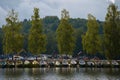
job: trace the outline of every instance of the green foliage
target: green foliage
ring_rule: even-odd
[[[47,49],[46,53],[50,54],[54,54],[57,50],[57,45],[55,36],[55,32],[51,31],[52,32],[49,32],[45,35],[47,35]]]
[[[31,21],[26,19],[24,19],[23,23],[22,21],[23,31],[22,31],[26,36],[28,34],[31,27]]]
[[[87,21],[86,19],[75,18],[71,18],[70,17],[69,22],[74,28],[77,28],[84,27],[85,29],[86,30],[87,25],[86,27]]]
[[[56,46],[57,44],[55,39],[55,35],[56,27],[57,29],[60,22],[59,18],[56,16],[47,16],[44,18],[40,20],[43,22],[43,31],[47,36],[47,43],[46,47],[47,47],[46,53],[50,54],[54,52],[53,51],[58,51],[57,47]],[[81,31],[84,32],[85,32],[87,28],[86,27],[87,20],[85,19],[75,18],[71,18],[67,21],[70,23],[71,23],[71,24],[75,29],[75,34],[76,36],[75,37],[77,38],[76,42],[77,40],[75,50],[74,52],[76,53],[79,52],[80,49],[82,49],[81,40],[81,34],[78,34],[82,32]],[[21,22],[23,26],[23,33],[25,37],[24,40],[24,49],[27,50],[28,44],[28,37],[29,33],[28,33],[31,27],[31,20],[24,19],[24,20],[25,21]],[[102,25],[102,22],[101,23]],[[80,32],[79,31],[80,29]],[[54,47],[54,50],[53,49]]]
[[[31,50],[33,47],[37,54],[36,48],[37,49],[36,45],[32,45],[32,43],[36,43],[38,47],[39,42],[38,44],[38,38],[34,38],[38,36],[44,35],[44,36],[46,39],[45,38],[46,50],[47,48],[46,53],[50,54],[54,53],[52,52],[58,53],[58,49],[56,39],[56,34],[54,33],[57,33],[56,28],[57,30],[59,23],[60,25],[60,19],[56,16],[47,16],[41,19],[39,17],[40,21],[36,21],[24,19],[24,21],[21,21],[21,23],[19,21],[15,23],[18,23],[21,25],[22,23],[22,30],[20,30],[24,36],[24,45],[22,44],[24,49],[27,51],[29,50],[28,46],[31,45]],[[71,33],[74,38],[76,38],[76,42],[74,46],[75,46],[74,48],[74,52],[75,54],[79,52],[81,49],[82,51],[82,36],[81,38],[82,33],[86,32],[87,28],[87,21],[86,19],[76,18],[69,18],[69,15],[67,11],[67,15],[63,14],[62,15],[61,23],[65,24],[65,25],[63,25],[66,29],[69,26],[74,26],[71,28],[74,28],[73,32]],[[100,27],[99,34],[103,34],[103,30],[102,25],[103,27],[103,22],[99,21],[97,21],[100,25]],[[10,29],[9,31],[8,28],[7,28],[4,34],[5,35],[6,33],[6,36],[12,36],[9,33]],[[1,38],[0,40],[1,42],[5,40],[4,38],[3,40],[3,34],[0,30],[0,38]],[[2,54],[2,46],[4,46],[4,44],[1,44],[0,51]],[[40,27],[35,25],[37,25],[40,24],[42,29],[38,29]],[[32,27],[34,22],[38,23],[33,25],[36,27],[32,28]],[[38,35],[39,30],[40,30],[41,33],[42,31],[41,35]],[[27,39],[30,39],[30,34],[31,36],[31,41],[33,42],[29,43],[31,42]],[[66,44],[68,44],[68,40],[67,39],[63,39],[66,40]],[[66,23],[69,24],[66,28],[66,25]],[[12,38],[6,39],[9,41]],[[64,31],[65,33],[68,33],[67,31],[65,32],[65,29]],[[64,20],[63,18],[66,16],[66,17]],[[5,28],[4,25],[2,29]],[[41,42],[42,44],[45,42]],[[45,33],[46,35],[42,34]],[[62,12],[65,13],[65,11]],[[16,36],[20,37],[17,35],[16,35]],[[8,47],[10,46],[9,44]],[[8,33],[7,31],[8,29]],[[63,34],[62,32],[61,34]],[[40,39],[39,41],[41,41]],[[40,49],[42,50],[44,49]],[[45,51],[41,51],[43,52]],[[33,36],[35,37],[32,37]],[[74,40],[73,41],[74,43]]]
[[[57,28],[60,21],[58,17],[56,16],[45,16],[47,17],[43,18],[43,25],[45,29],[52,31],[56,31]]]
[[[82,27],[75,29],[76,44],[74,45],[76,45],[75,48],[74,53],[76,53],[80,52],[82,49],[82,42],[81,44],[82,40],[82,37],[81,36],[83,33],[84,32],[83,27]],[[76,55],[78,54],[74,54]]]
[[[1,27],[0,30],[0,53],[2,54],[3,53],[3,49],[1,48],[3,48],[2,44],[3,38],[3,32]]]
[[[99,32],[99,26],[97,22],[95,17],[90,14],[88,16],[87,28],[87,32],[83,35],[82,36],[82,40],[83,48],[87,53],[94,54],[100,51],[101,47],[101,44]]]
[[[28,48],[31,53],[38,54],[46,51],[46,36],[47,35],[43,34],[42,24],[41,20],[39,16],[39,9],[38,8],[34,8],[34,15],[32,17],[32,27],[30,29],[28,40]]]
[[[114,59],[119,55],[120,51],[119,46],[120,48],[120,23],[119,25],[120,21],[120,11],[118,11],[116,6],[114,4],[110,4],[108,8],[108,12],[107,12],[104,25],[103,30],[104,28],[104,44],[105,54],[108,60],[109,59]]]
[[[61,20],[56,32],[57,38],[56,36],[57,40],[59,53],[64,54],[72,54],[73,51],[75,46],[75,42],[74,29],[69,23],[68,21],[69,17],[69,12],[64,9],[63,11],[62,9],[62,12],[61,17],[62,15]]]
[[[18,17],[17,13],[13,10],[11,11],[10,11],[7,18],[6,19],[7,24],[2,27],[4,33],[3,40],[3,49],[4,53],[7,53],[5,54],[10,53],[15,53],[20,51],[23,47],[23,35],[21,33],[22,26],[21,25],[19,21],[18,22]]]

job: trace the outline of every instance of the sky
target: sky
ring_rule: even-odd
[[[3,24],[7,23],[5,21],[6,16],[7,17],[10,10],[13,9],[17,12],[18,12],[19,20],[21,21],[25,19],[31,19],[32,14],[33,16],[33,11],[34,7],[36,7],[40,9],[40,12],[39,13],[41,18],[45,17],[46,16],[58,16],[60,19],[61,15],[61,10],[65,9],[68,10],[71,18],[83,18],[87,19],[87,15],[90,13],[95,16],[98,20],[104,21],[104,19],[106,14],[108,5],[112,2],[110,2],[107,0],[0,0],[0,28]],[[120,0],[116,0],[115,3],[118,7],[120,11]]]

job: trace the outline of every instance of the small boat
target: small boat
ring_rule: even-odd
[[[68,67],[69,65],[68,60],[64,60],[66,59],[62,60],[62,66],[64,67]]]
[[[26,65],[30,64],[30,61],[26,60],[24,62],[25,66]]]
[[[49,66],[52,67],[56,66],[55,65],[55,61],[53,60],[49,60],[47,61]]]
[[[16,65],[22,65],[24,63],[21,61],[16,61]]]
[[[39,64],[40,64],[40,67],[47,67],[47,62],[45,60],[41,60]]]
[[[119,63],[117,61],[113,60],[112,59],[111,63],[113,66],[114,67],[119,67]]]
[[[101,66],[104,67],[109,67],[110,65],[110,61],[106,60],[102,60],[101,62]]]
[[[87,66],[91,67],[95,66],[95,63],[91,61],[87,61]]]
[[[79,63],[80,67],[84,67],[86,64],[84,60],[79,60]]]
[[[101,62],[102,61],[94,61],[95,66],[99,68],[102,67]]]
[[[55,61],[55,65],[56,67],[60,67],[61,65],[60,61]]]
[[[33,63],[31,64],[35,65],[39,64],[39,62],[35,60],[31,62]]]
[[[1,68],[5,68],[7,64],[6,61],[0,61],[0,66]]]
[[[70,62],[70,66],[74,67],[78,65],[77,64],[76,60],[72,59]]]
[[[15,67],[15,62],[11,60],[6,62],[6,67],[11,68]]]

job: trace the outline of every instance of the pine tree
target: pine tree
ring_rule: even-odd
[[[44,33],[43,35],[42,22],[39,15],[39,9],[38,8],[34,8],[34,15],[32,17],[32,27],[30,29],[28,41],[28,48],[30,52],[35,54],[39,54],[46,51],[46,36]]]
[[[116,59],[120,52],[120,47],[119,49],[120,45],[120,23],[119,25],[120,21],[120,11],[118,11],[116,6],[114,5],[116,4],[110,4],[108,8],[108,11],[105,18],[105,21],[103,29],[104,29],[104,44],[105,54],[107,59]]]
[[[7,24],[2,27],[4,35],[3,38],[3,50],[5,54],[12,53],[18,53],[23,47],[23,36],[21,32],[22,28],[21,24],[18,19],[18,15],[17,12],[16,12],[13,10],[12,9],[9,13],[7,19],[6,17],[6,22]]]
[[[99,32],[99,26],[98,22],[97,22],[95,17],[93,15],[89,14],[88,17],[87,28],[87,32],[83,35],[82,36],[82,40],[83,48],[86,52],[90,54],[94,54],[100,51],[101,49],[101,42]]]
[[[75,46],[75,42],[74,29],[69,23],[68,21],[69,19],[69,12],[64,9],[62,11],[61,17],[62,15],[61,20],[56,32],[57,38],[56,36],[57,40],[59,53],[64,54],[72,54]]]

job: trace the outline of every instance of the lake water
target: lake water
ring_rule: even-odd
[[[2,69],[1,67],[0,72],[0,80],[120,80],[120,69],[116,68],[103,68],[105,69],[101,68],[14,68],[8,69],[10,68]]]

